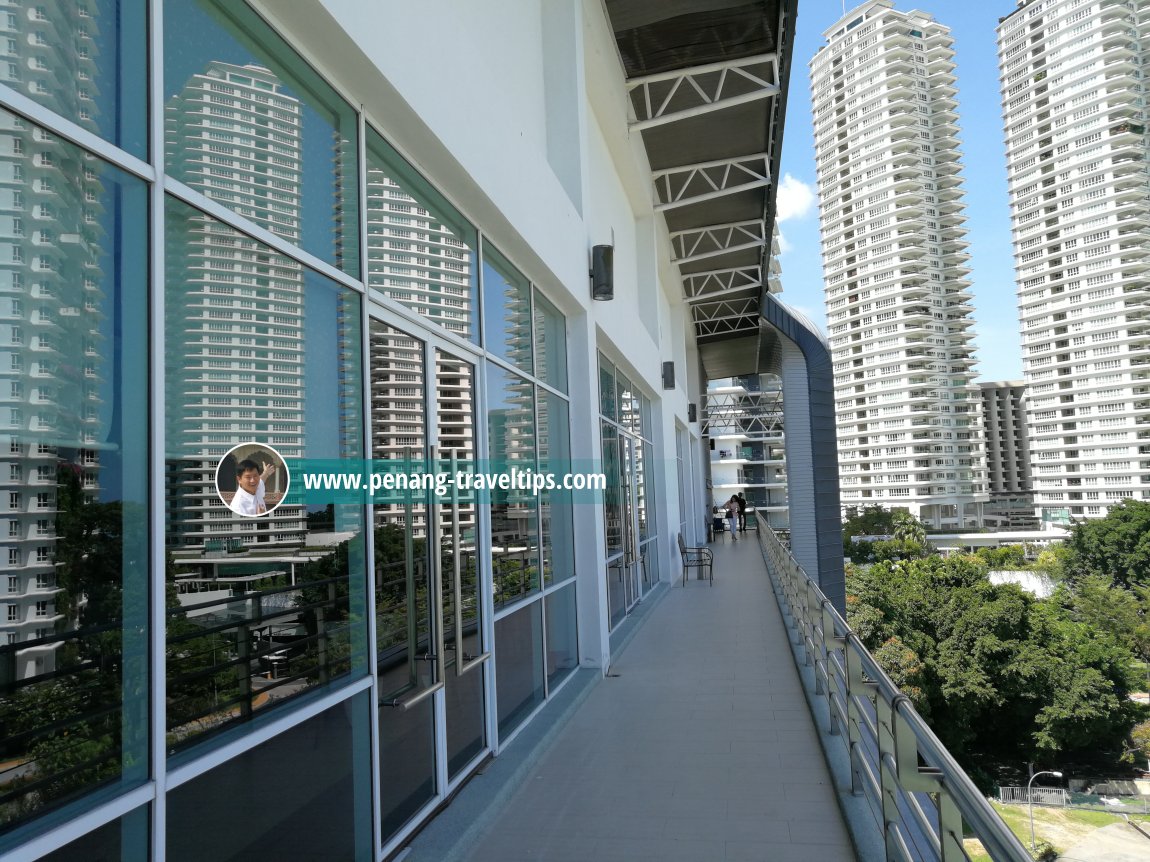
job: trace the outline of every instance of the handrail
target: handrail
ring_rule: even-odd
[[[995,862],[1026,862],[1032,858],[896,685],[890,679],[825,595],[784,547],[761,514],[756,512],[759,542],[778,599],[807,666],[814,669],[816,695],[825,697],[831,718],[830,733],[841,740],[850,760],[852,793],[868,798],[890,862],[970,862],[962,844],[964,837],[977,838]]]

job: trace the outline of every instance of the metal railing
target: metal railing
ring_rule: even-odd
[[[852,793],[866,797],[885,847],[886,859],[901,862],[969,862],[963,839],[977,839],[993,860],[1015,862],[1032,858],[913,707],[908,697],[900,692],[838,612],[782,544],[762,516],[758,514],[758,538],[773,584],[793,637],[815,677],[815,695],[826,699],[830,716],[830,733],[839,739],[850,760]]]

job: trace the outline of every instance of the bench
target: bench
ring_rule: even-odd
[[[683,571],[683,585],[685,586],[687,578],[688,570],[693,568],[699,570],[697,577],[701,579],[705,576],[713,587],[713,570],[712,565],[713,555],[710,549],[703,547],[687,547],[683,538],[682,534],[678,534],[677,540],[682,559]]]

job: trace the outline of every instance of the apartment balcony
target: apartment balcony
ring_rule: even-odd
[[[772,532],[760,512],[749,519],[750,531],[713,542],[715,584],[692,578],[649,595],[619,630],[626,644],[606,675],[596,668],[583,669],[532,723],[531,729],[462,789],[449,807],[415,838],[402,858],[407,862],[449,859],[568,862],[594,859],[801,860],[960,859],[964,837],[979,837],[993,859],[1020,862],[1030,857]]]

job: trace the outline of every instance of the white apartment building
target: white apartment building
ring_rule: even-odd
[[[1103,516],[1109,507],[1125,498],[1150,499],[1150,286],[1147,281],[1150,205],[1148,201],[1143,70],[1147,22],[1135,3],[1042,0],[1022,3],[998,25],[998,44],[1025,377],[1031,396],[1027,414],[1037,512],[1046,521]]]
[[[187,358],[168,372],[179,397],[168,403],[173,428],[169,484],[181,503],[168,540],[175,549],[197,551],[225,538],[251,545],[298,546],[305,531],[304,510],[298,505],[282,505],[266,518],[251,520],[236,517],[217,495],[215,469],[237,434],[272,444],[284,458],[302,458],[305,432],[304,355],[305,270],[298,263],[263,251],[257,243],[212,219],[172,203],[171,217],[193,241],[171,252],[187,276],[188,288],[168,311],[173,337],[167,348]],[[287,240],[299,241],[302,233],[301,202],[303,126],[299,101],[269,69],[214,61],[193,75],[166,105],[165,126],[171,158],[190,186],[243,213]],[[271,323],[270,333],[256,338],[256,326]]]
[[[81,512],[100,496],[101,432],[114,421],[108,409],[106,358],[110,333],[102,284],[107,258],[101,254],[102,178],[92,162],[76,160],[54,135],[31,129],[23,120],[6,114],[0,123],[0,538],[0,645],[19,645],[0,662],[0,674],[18,680],[56,671],[57,631],[78,614],[80,597],[65,591],[57,576],[58,524],[82,522]],[[59,110],[71,110],[84,128],[95,130],[93,69],[99,52],[99,29],[88,19],[93,3],[49,3],[7,12],[0,20],[1,84],[44,93],[65,63],[58,44],[75,45],[69,73],[79,83],[50,97]],[[64,554],[75,557],[78,543],[74,535],[66,537]],[[78,218],[60,220],[59,211],[77,209]]]
[[[889,0],[874,0],[857,7],[824,33],[827,42],[810,62],[826,301],[834,372],[842,506],[847,510],[874,504],[907,510],[931,526],[945,528],[980,526],[986,499],[979,392],[975,383],[972,326],[956,117],[953,50],[949,30],[922,12],[897,12]]]

